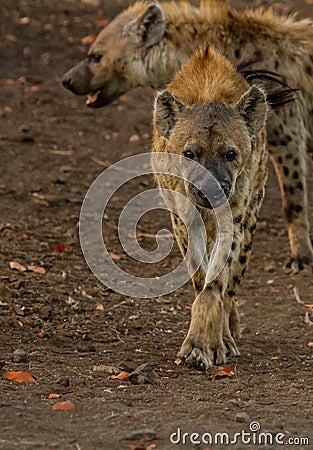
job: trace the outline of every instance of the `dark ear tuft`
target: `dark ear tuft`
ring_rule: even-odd
[[[159,134],[167,139],[170,137],[171,132],[175,125],[178,119],[180,113],[184,108],[184,104],[176,97],[168,91],[165,90],[158,93],[155,101],[154,118],[154,124]]]
[[[284,105],[297,99],[297,92],[300,90],[293,88],[288,85],[284,76],[278,73],[269,70],[259,69],[255,69],[250,66],[259,61],[257,58],[246,57],[239,62],[237,66],[238,72],[247,80],[250,85],[253,83],[261,87],[265,90],[268,103],[271,109],[277,109]]]

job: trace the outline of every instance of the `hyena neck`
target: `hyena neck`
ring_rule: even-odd
[[[142,85],[148,85],[153,88],[156,89],[164,88],[171,80],[176,72],[180,69],[181,65],[187,60],[192,51],[187,51],[187,48],[183,49],[178,49],[173,46],[172,42],[167,39],[163,39],[160,43],[150,49],[145,58],[146,74],[146,82]]]
[[[216,31],[227,21],[228,13],[227,3],[222,0],[205,0],[198,9],[186,2],[182,2],[179,4],[172,2],[162,4],[162,8],[166,19],[166,30],[163,39],[156,45],[147,50],[145,57],[146,75],[146,83],[156,89],[165,87],[170,81],[181,66],[195,51],[200,46],[208,43],[212,34],[216,34]],[[219,27],[215,28],[218,23]]]

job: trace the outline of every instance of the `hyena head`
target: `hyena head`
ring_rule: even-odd
[[[110,103],[126,92],[138,86],[147,84],[147,79],[145,63],[145,56],[148,49],[158,43],[162,39],[165,29],[165,20],[162,10],[158,5],[145,2],[137,2],[114,19],[98,36],[91,46],[86,58],[65,73],[62,78],[63,85],[77,95],[88,95],[87,106],[94,107],[101,107]]]
[[[242,97],[236,105],[232,106],[219,102],[198,103],[190,106],[186,105],[178,98],[166,90],[159,93],[155,101],[154,124],[156,134],[166,139],[166,145],[162,147],[164,151],[182,156],[179,170],[184,180],[186,194],[193,203],[204,208],[215,208],[220,206],[234,194],[236,182],[249,158],[253,141],[260,130],[264,127],[268,108],[264,92],[254,85]],[[199,165],[192,164],[190,160],[196,161]]]

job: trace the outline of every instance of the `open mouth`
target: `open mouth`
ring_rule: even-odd
[[[99,99],[100,93],[101,95],[101,90],[99,90],[92,92],[87,95],[86,106],[92,106],[90,107],[96,106],[97,102]]]

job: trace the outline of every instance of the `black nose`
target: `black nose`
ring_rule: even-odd
[[[67,71],[63,76],[62,79],[62,83],[64,87],[70,90],[72,89],[72,80],[70,75]]]
[[[221,188],[224,192],[224,193],[228,199],[230,193],[231,187],[230,183],[226,180],[225,180],[221,182]]]

